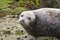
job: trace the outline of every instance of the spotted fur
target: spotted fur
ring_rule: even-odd
[[[32,11],[28,11],[28,12],[26,11],[25,12],[22,12],[22,14],[20,16],[23,14],[23,15],[26,15],[25,17],[19,17],[19,22],[21,21],[22,18],[24,18],[24,20],[27,20],[27,21],[29,25],[24,24],[25,26],[23,26],[30,35],[34,36],[34,37],[39,37],[39,36],[54,36],[54,37],[60,37],[60,9],[55,9],[55,8],[41,8],[42,9],[32,10]],[[27,15],[30,15],[31,18],[32,18],[31,21],[30,21],[25,18],[30,16],[27,16]],[[33,14],[31,15],[31,13]],[[25,23],[27,23],[25,22]],[[32,15],[33,15],[33,16]],[[33,20],[33,21],[32,21]]]

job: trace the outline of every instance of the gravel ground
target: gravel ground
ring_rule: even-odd
[[[29,35],[28,36],[28,32],[27,34],[26,32],[22,26],[18,23],[18,18],[14,18],[11,14],[11,16],[7,15],[6,17],[0,18],[0,40],[35,40],[35,38],[33,36]]]
[[[0,40],[34,40],[36,39],[34,37],[28,34],[22,26],[18,23],[18,19],[16,15],[15,17],[12,15],[10,16],[8,15],[5,17],[0,18]],[[57,40],[55,37],[39,37],[35,40]]]

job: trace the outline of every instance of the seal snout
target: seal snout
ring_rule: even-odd
[[[25,23],[23,18],[21,21],[20,19],[20,24],[24,24]]]

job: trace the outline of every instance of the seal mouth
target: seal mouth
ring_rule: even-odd
[[[26,26],[25,23],[26,22],[20,21],[20,23],[22,26]]]
[[[22,25],[26,24],[24,22],[20,22],[21,26]]]

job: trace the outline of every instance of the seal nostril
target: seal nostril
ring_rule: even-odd
[[[19,21],[21,22],[20,23],[24,22],[24,19],[23,19]]]
[[[20,19],[20,24],[24,24],[24,19],[22,19],[21,21]]]

